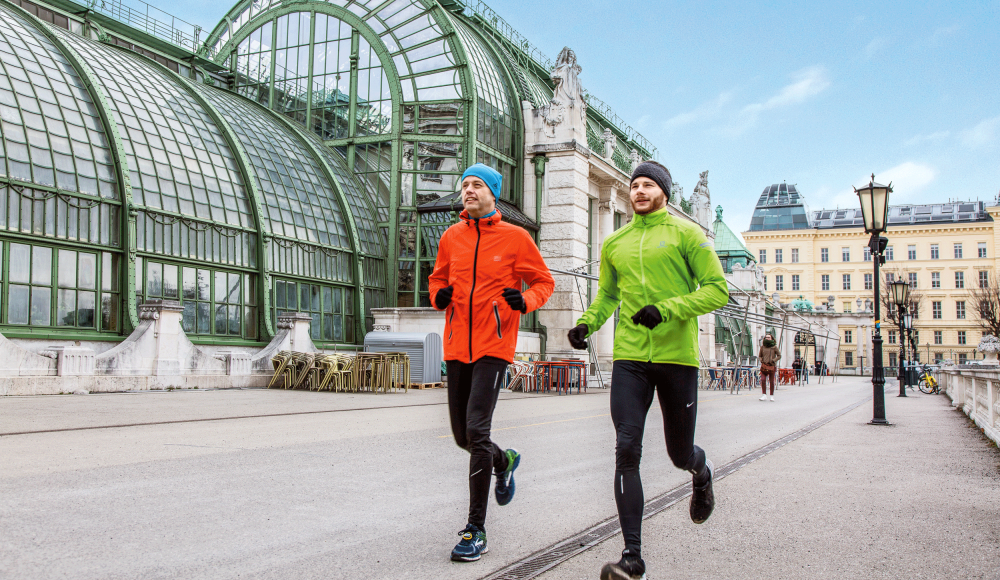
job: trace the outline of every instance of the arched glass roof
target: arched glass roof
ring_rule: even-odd
[[[110,199],[119,198],[112,154],[98,111],[81,78],[70,63],[43,33],[25,21],[21,15],[0,5],[0,79],[0,172],[15,180]]]
[[[243,228],[255,228],[247,193],[234,156],[222,133],[203,106],[163,67],[130,52],[109,47],[66,32],[57,31],[66,42],[82,55],[100,81],[119,128],[130,171],[134,202],[140,206]]]
[[[469,58],[477,90],[477,96],[502,112],[507,115],[513,116],[519,107],[515,107],[503,72],[491,49],[487,47],[477,34],[459,19],[455,19],[456,28],[460,35]]]

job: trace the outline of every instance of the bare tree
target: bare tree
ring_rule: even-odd
[[[1000,338],[1000,281],[991,269],[988,273],[988,280],[984,283],[979,283],[969,291],[969,301],[973,316],[977,323],[985,333]]]
[[[906,276],[907,272],[896,269],[891,269],[883,268],[881,272],[884,277],[880,282],[880,295],[881,305],[883,310],[882,315],[883,321],[890,321],[894,327],[899,325],[899,312],[893,299],[891,289],[889,285],[890,280],[900,279],[907,280]],[[908,294],[908,298],[906,306],[906,312],[918,319],[920,312],[920,307],[923,297],[923,293],[918,289],[911,286]]]

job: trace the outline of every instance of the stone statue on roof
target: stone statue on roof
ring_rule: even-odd
[[[674,206],[678,208],[682,207],[681,203],[684,198],[684,187],[675,182],[671,185],[671,190],[669,199],[669,203]]]
[[[692,193],[689,201],[692,209],[692,216],[697,222],[705,227],[710,229],[712,221],[711,200],[707,182],[708,170],[700,173],[700,178]]]
[[[585,128],[585,116],[586,104],[583,98],[583,89],[578,77],[583,70],[577,63],[575,52],[567,46],[559,54],[554,68],[550,76],[555,88],[550,104],[541,108],[545,124],[543,130],[546,136],[555,137],[557,127],[568,120],[572,127]]]

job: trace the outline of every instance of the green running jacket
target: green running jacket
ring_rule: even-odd
[[[728,303],[728,288],[719,259],[700,226],[673,216],[664,208],[646,215],[636,215],[629,224],[610,235],[604,242],[601,253],[599,289],[595,300],[576,324],[587,324],[590,335],[596,332],[620,305],[621,309],[614,340],[614,359],[699,366],[698,316],[715,310]],[[655,304],[664,321],[652,330],[632,322],[631,317],[645,306]]]

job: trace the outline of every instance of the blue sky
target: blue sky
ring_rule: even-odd
[[[702,171],[708,169],[713,205],[723,205],[725,221],[737,232],[747,229],[755,201],[765,186],[782,181],[797,184],[811,209],[856,206],[851,186],[861,186],[874,171],[877,181],[894,183],[893,203],[929,203],[953,198],[995,200],[1000,190],[1000,0],[973,2],[711,2],[560,0],[488,0],[496,12],[553,59],[564,45],[573,48],[583,69],[581,82],[656,145],[660,158],[689,195]],[[193,23],[211,29],[231,5],[178,0],[160,6]]]

